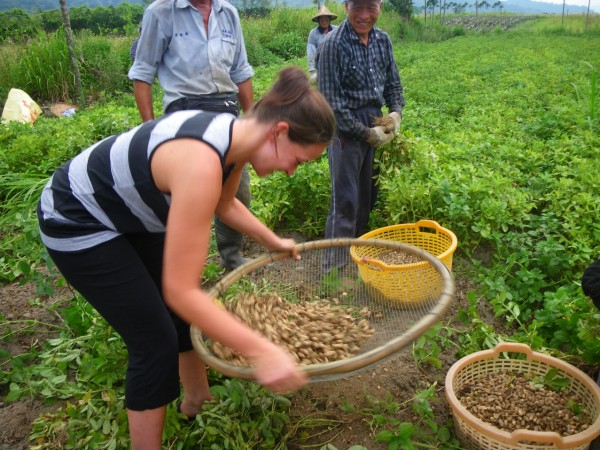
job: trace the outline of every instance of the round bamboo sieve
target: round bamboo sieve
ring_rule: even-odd
[[[354,310],[368,310],[368,321],[374,332],[372,336],[361,343],[359,351],[343,359],[300,365],[311,381],[324,381],[348,377],[391,356],[410,344],[438,321],[448,309],[454,299],[455,287],[452,274],[442,261],[422,249],[395,241],[371,239],[328,239],[297,244],[295,248],[301,257],[300,261],[291,258],[288,253],[265,254],[241,266],[227,275],[208,292],[215,300],[224,303],[235,301],[243,291],[251,294],[269,292],[279,294],[284,301],[308,305],[312,302],[332,302]],[[393,301],[361,280],[357,265],[350,256],[350,246],[370,246],[397,252],[405,252],[429,263],[437,275],[434,286],[428,299],[420,301],[418,306],[407,307],[400,302]],[[193,347],[208,366],[230,377],[254,380],[253,367],[234,364],[217,356],[211,349],[211,343],[196,326],[191,327]]]

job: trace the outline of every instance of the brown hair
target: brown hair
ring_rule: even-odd
[[[278,74],[278,78],[267,93],[259,100],[247,114],[247,117],[253,117],[262,123],[282,121],[288,122],[289,126],[288,136],[291,141],[304,145],[319,143],[328,144],[333,136],[335,125],[335,117],[332,109],[321,93],[310,85],[309,81],[304,72],[298,67],[293,66],[282,69]]]

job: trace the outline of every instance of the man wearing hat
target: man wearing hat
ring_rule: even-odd
[[[330,23],[338,17],[327,9],[325,6],[320,6],[317,14],[312,19],[312,21],[318,23],[318,26],[310,31],[308,39],[307,50],[307,59],[309,72],[311,81],[316,81],[316,72],[315,61],[318,45],[324,40],[328,33],[338,27]]]

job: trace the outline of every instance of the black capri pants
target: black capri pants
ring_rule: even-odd
[[[163,299],[161,285],[164,239],[164,233],[149,234],[124,235],[92,248],[75,252],[60,252],[48,249],[49,254],[65,278],[100,314],[122,336],[128,351],[128,361],[125,402],[128,409],[139,411],[161,407],[178,398],[180,392],[178,368],[178,354],[192,349],[189,325],[168,309]]]

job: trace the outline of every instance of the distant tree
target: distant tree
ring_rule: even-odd
[[[271,9],[271,0],[234,0],[230,2],[240,10],[256,10]]]
[[[463,3],[451,2],[447,4],[447,9],[451,9],[453,13],[458,14],[463,13],[466,9],[468,5],[468,3]]]
[[[406,21],[408,21],[411,19],[414,9],[413,0],[389,0],[389,3],[394,11],[401,17]]]
[[[435,14],[435,9],[438,3],[438,0],[427,0],[427,2],[426,4],[428,9],[430,10],[431,22],[433,25]]]
[[[74,77],[75,100],[79,106],[82,106],[81,83],[81,78],[76,56],[75,49],[68,8],[65,0],[59,0],[61,13],[68,47],[69,57]]]
[[[39,11],[53,8],[56,9],[56,0],[2,0],[0,3],[0,10],[7,11],[16,8],[29,12]]]
[[[41,12],[37,14],[40,19],[41,25],[44,31],[49,32],[54,32],[61,27],[63,22],[61,16],[61,12],[58,8]]]
[[[88,28],[90,26],[91,20],[93,13],[97,8],[90,9],[87,5],[81,5],[83,6],[70,7],[69,15],[70,19],[70,23],[73,30],[80,30]],[[91,30],[92,32],[97,33],[98,28],[98,24],[94,24]]]
[[[590,10],[591,0],[588,0],[588,4],[586,18],[586,23],[585,30],[587,33],[588,28],[588,24],[589,20]]]
[[[33,17],[22,9],[14,8],[10,10],[0,12],[0,42],[12,41],[15,42],[24,41],[38,33],[41,29],[38,22],[35,21]]]

